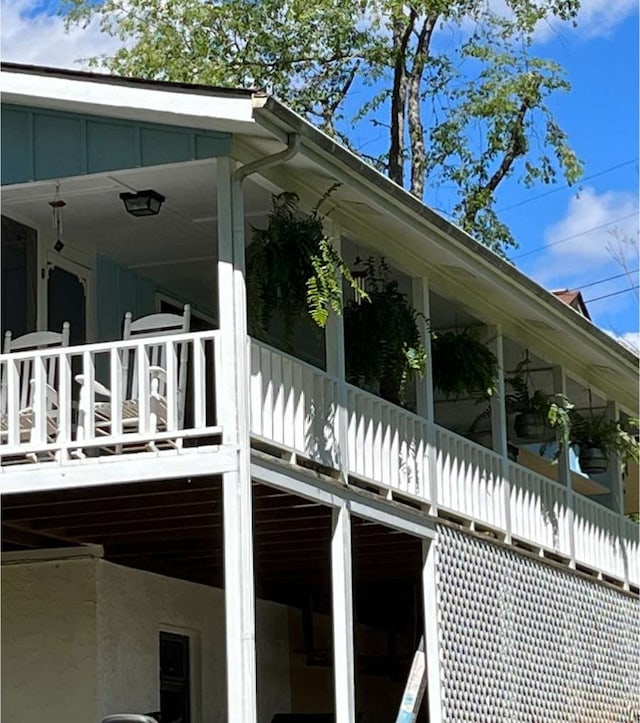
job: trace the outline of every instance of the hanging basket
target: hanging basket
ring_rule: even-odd
[[[514,422],[514,429],[519,441],[526,443],[541,443],[553,439],[553,432],[543,419],[540,414],[529,412],[523,412],[516,416]]]
[[[597,447],[586,447],[580,450],[579,461],[581,471],[586,474],[600,474],[606,472],[608,468],[608,457],[602,449]]]

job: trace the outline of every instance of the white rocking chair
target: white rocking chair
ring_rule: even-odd
[[[18,435],[12,440],[23,444],[37,441],[34,436],[40,436],[39,421],[36,416],[35,396],[37,392],[36,387],[36,364],[34,358],[25,358],[17,362],[17,417]],[[6,354],[64,347],[69,346],[70,327],[68,322],[64,322],[61,333],[46,331],[32,332],[13,339],[11,330],[5,333],[3,351]],[[42,358],[45,388],[45,438],[40,437],[42,442],[53,442],[58,434],[59,401],[57,387],[59,383],[58,357],[54,354]],[[0,445],[7,445],[10,441],[10,418],[16,411],[9,408],[9,374],[8,365],[3,364],[0,388]],[[37,453],[30,453],[25,456],[32,461],[37,461]]]
[[[188,358],[188,343],[180,343],[176,361],[177,365],[173,379],[167,379],[167,345],[163,342],[145,345],[144,360],[140,358],[141,348],[124,350],[120,357],[122,371],[120,412],[119,419],[115,420],[112,407],[113,391],[94,379],[89,386],[84,375],[74,377],[81,386],[80,399],[80,416],[76,438],[81,441],[87,437],[86,413],[92,408],[95,436],[113,435],[116,427],[124,433],[137,433],[137,440],[127,447],[131,452],[136,446],[154,450],[158,447],[152,437],[158,432],[178,430],[183,428]],[[190,305],[185,305],[183,315],[160,313],[133,320],[131,312],[127,312],[124,322],[123,341],[188,333],[190,324]],[[169,410],[168,402],[167,385],[177,383],[174,408]],[[142,362],[148,366],[145,377],[146,390],[140,387],[141,379],[139,367]],[[180,447],[181,441],[166,438],[162,441],[174,447]],[[122,444],[117,444],[108,451],[117,453],[122,451]],[[102,397],[109,401],[97,401],[95,397]],[[84,456],[79,451],[76,456]]]

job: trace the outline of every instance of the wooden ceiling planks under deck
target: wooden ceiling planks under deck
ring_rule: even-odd
[[[190,479],[175,479],[104,487],[78,488],[64,491],[6,495],[2,499],[3,551],[71,546],[75,544],[94,543],[104,546],[105,559],[115,563],[219,587],[223,586],[222,526],[223,522],[222,481],[220,477],[201,477]],[[330,577],[331,509],[260,483],[253,483],[255,569],[257,595],[285,603],[299,604],[311,591],[327,605]],[[414,586],[419,575],[421,560],[421,546],[417,539],[356,517],[352,521],[354,578],[357,586],[384,585]]]

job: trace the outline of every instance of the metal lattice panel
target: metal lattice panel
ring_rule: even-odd
[[[458,723],[469,721],[488,723],[535,723],[567,721],[573,723],[635,723],[640,720],[640,688],[637,684],[640,643],[640,608],[636,599],[603,585],[444,526],[440,526],[436,565],[443,720]]]

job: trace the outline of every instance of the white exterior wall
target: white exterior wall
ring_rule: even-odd
[[[224,591],[120,566],[101,560],[72,560],[61,562],[35,563],[4,566],[2,576],[2,707],[3,719],[15,723],[53,722],[94,723],[109,714],[120,712],[147,712],[159,709],[159,631],[166,630],[191,636],[192,723],[221,723],[226,720],[224,606]],[[286,606],[258,601],[257,612],[260,637],[258,645],[259,687],[258,693],[259,723],[268,723],[276,712],[290,712],[288,613]]]
[[[97,653],[96,622],[97,601],[95,579],[96,569],[94,560],[68,560],[53,562],[5,565],[2,570],[2,720],[13,723],[93,723],[96,719],[96,657]]]

